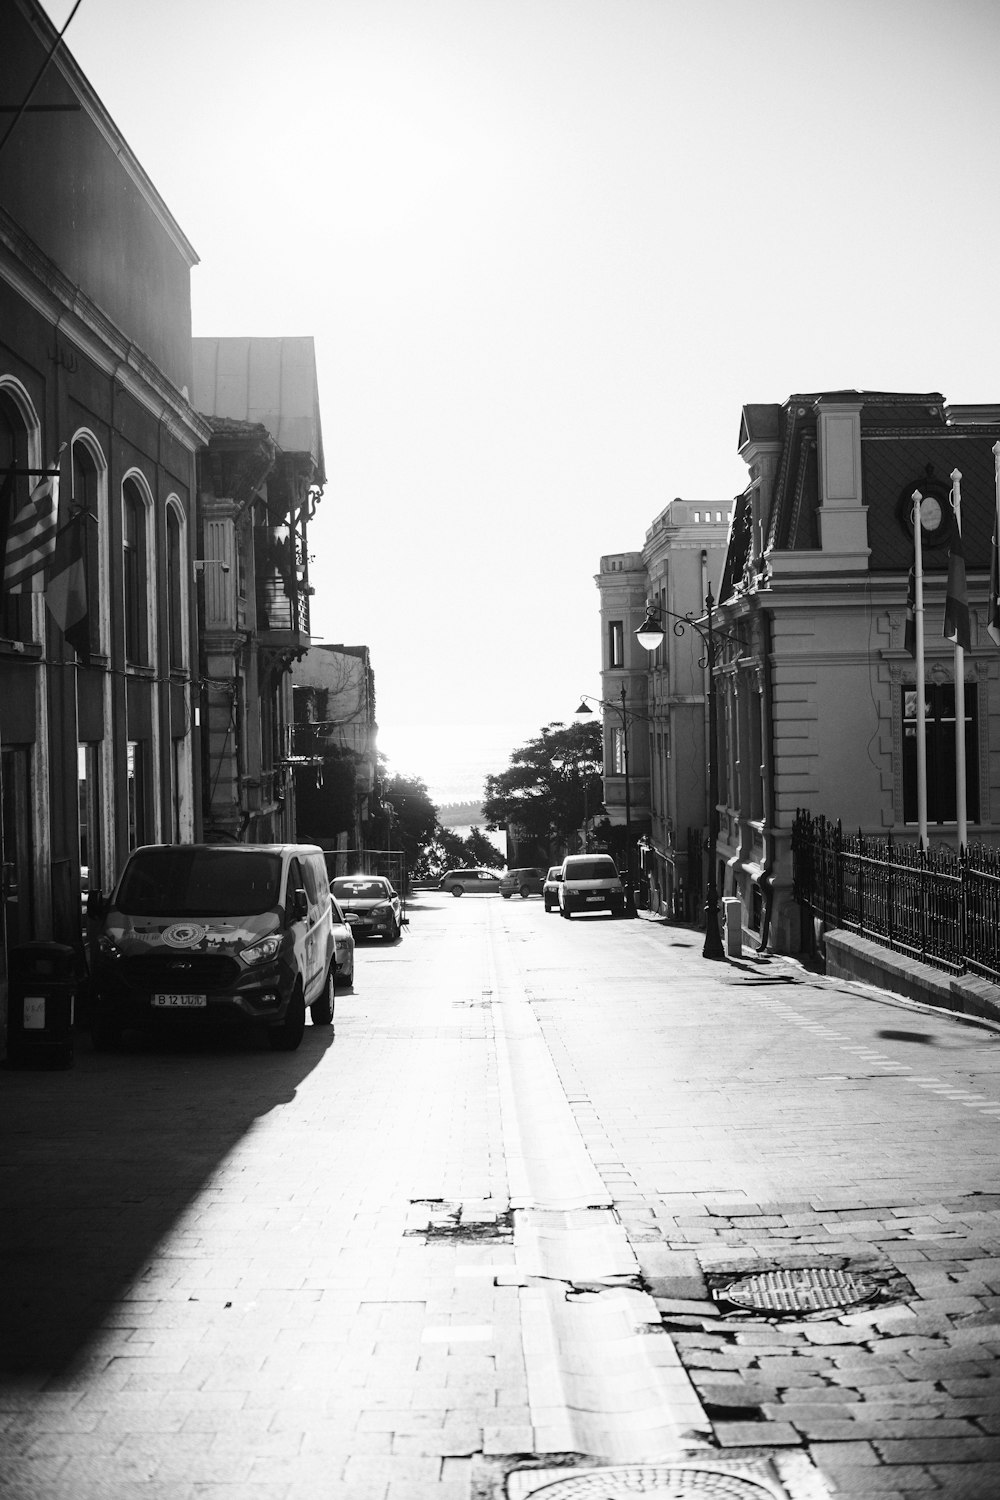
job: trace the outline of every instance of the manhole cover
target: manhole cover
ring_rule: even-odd
[[[531,1500],[614,1500],[618,1496],[641,1495],[657,1496],[664,1500],[766,1500],[774,1500],[781,1493],[770,1485],[742,1476],[694,1465],[674,1464],[623,1467],[593,1470],[554,1482],[532,1492]]]
[[[851,1306],[871,1298],[878,1290],[875,1284],[839,1270],[828,1268],[805,1268],[757,1274],[734,1282],[722,1289],[721,1294],[726,1300],[751,1309],[773,1311],[812,1311]]]

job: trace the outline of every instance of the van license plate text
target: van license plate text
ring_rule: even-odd
[[[602,895],[591,895],[586,897],[586,901],[594,903],[602,903],[604,899]]]
[[[207,996],[203,994],[175,994],[157,993],[152,996],[152,1003],[154,1007],[171,1008],[203,1008],[207,1006]]]

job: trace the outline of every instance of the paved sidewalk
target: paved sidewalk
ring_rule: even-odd
[[[562,992],[549,969],[535,993],[562,996],[536,1009],[592,1160],[608,1185],[667,1329],[708,1412],[720,1452],[807,1450],[835,1495],[996,1497],[1000,1492],[1000,1185],[996,1157],[1000,1103],[1000,1042],[992,1033],[840,983],[828,983],[783,960],[714,964],[701,959],[699,934],[649,922],[630,946],[611,951],[591,933],[577,937],[575,958],[586,977]],[[747,1311],[724,1299],[722,1288],[754,1272],[836,1268],[871,1280],[876,1294],[858,1306],[796,1316]]]

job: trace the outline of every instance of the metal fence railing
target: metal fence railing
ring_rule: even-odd
[[[862,835],[844,835],[841,825],[799,810],[792,829],[793,894],[802,911],[804,930],[811,934],[817,925],[843,928],[955,975],[971,972],[1000,983],[1000,848],[974,845],[967,850],[927,849],[920,844]]]

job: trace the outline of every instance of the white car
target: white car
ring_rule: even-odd
[[[347,988],[353,988],[355,944],[354,935],[336,898],[331,897],[332,907],[332,927],[334,943],[334,971],[337,985]]]

